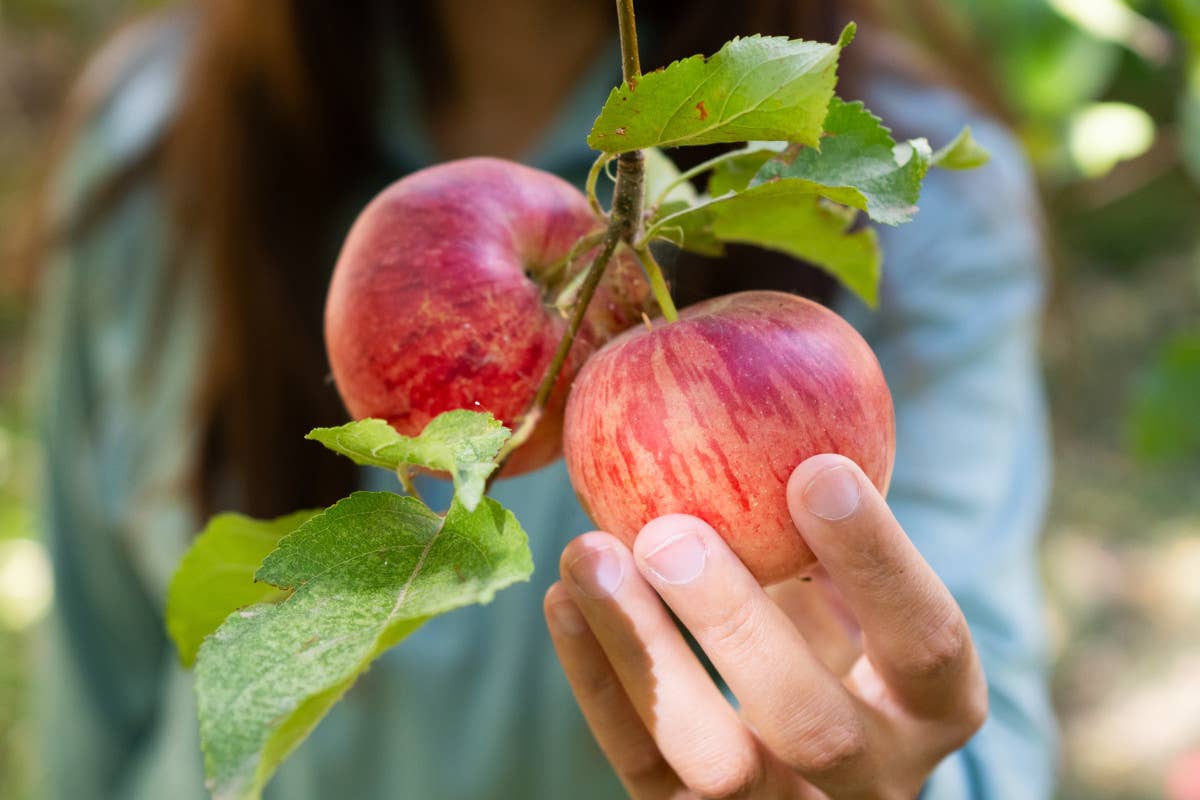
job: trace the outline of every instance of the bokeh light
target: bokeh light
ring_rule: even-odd
[[[19,538],[0,542],[0,624],[13,631],[22,631],[42,619],[50,608],[53,595],[53,583],[51,566],[44,547],[40,542],[31,539]]]
[[[1121,161],[1137,158],[1148,151],[1155,139],[1156,126],[1150,115],[1142,109],[1127,103],[1107,102],[1092,104],[1080,110],[1071,120],[1068,139],[1070,151],[1075,164],[1085,176],[1094,178],[1105,174]]]

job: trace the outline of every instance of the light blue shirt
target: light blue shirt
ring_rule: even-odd
[[[869,340],[883,365],[897,411],[897,458],[889,501],[904,527],[960,601],[981,652],[991,692],[991,718],[967,746],[944,761],[925,788],[926,800],[1040,800],[1053,792],[1054,728],[1046,686],[1046,658],[1036,550],[1048,485],[1047,438],[1036,347],[1045,280],[1030,179],[1022,154],[1009,135],[948,91],[882,78],[870,83],[869,105],[894,125],[944,143],[969,121],[994,158],[976,172],[931,174],[914,224],[880,231],[886,259],[880,308],[873,312],[843,296],[836,306]],[[160,189],[148,182],[130,189],[101,224],[61,250],[48,268],[43,334],[46,519],[55,558],[59,604],[43,675],[50,734],[46,752],[52,798],[205,798],[190,680],[163,635],[162,600],[175,564],[198,525],[180,481],[197,445],[187,412],[208,326],[199,286],[166,282],[166,223]],[[267,794],[288,800],[327,799],[619,798],[622,790],[588,732],[551,647],[541,613],[541,596],[556,577],[557,556],[570,538],[590,528],[560,462],[532,475],[496,484],[495,497],[514,511],[530,534],[536,567],[532,581],[501,592],[489,607],[463,609],[427,625],[379,660],[279,772]],[[55,188],[56,214],[68,219],[89,187],[152,144],[174,112],[187,27],[171,22],[134,34],[125,68],[76,144]],[[525,161],[580,182],[593,157],[582,139],[617,74],[614,56],[582,81],[552,130]],[[415,102],[403,68],[395,64],[380,127],[400,173],[426,164],[434,157],[411,112]],[[391,488],[390,478],[380,473],[363,475],[369,488]],[[156,327],[154,310],[166,307],[167,329]],[[448,489],[433,486],[435,507]]]

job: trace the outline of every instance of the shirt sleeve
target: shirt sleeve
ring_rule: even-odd
[[[1037,203],[1020,149],[1000,127],[976,120],[976,135],[993,153],[989,166],[966,174],[935,170],[928,179],[915,222],[880,234],[885,257],[881,302],[876,312],[846,298],[843,311],[873,344],[892,392],[897,416],[897,458],[888,501],[902,525],[956,597],[967,618],[984,665],[990,693],[990,719],[966,747],[944,761],[927,784],[923,800],[1037,800],[1052,796],[1055,768],[1055,728],[1047,688],[1045,634],[1037,552],[1049,482],[1047,429],[1038,355],[1038,336],[1044,293],[1045,269],[1036,216]],[[910,102],[943,123],[940,135],[950,136],[964,120],[961,111]]]
[[[130,798],[162,725],[177,725],[166,716],[164,698],[171,693],[191,702],[164,631],[161,603],[173,566],[194,526],[186,489],[186,466],[195,449],[186,420],[203,333],[194,287],[181,271],[170,270],[161,192],[147,179],[124,193],[90,227],[56,246],[44,261],[38,359],[40,370],[39,434],[44,453],[43,519],[55,571],[56,604],[39,670],[46,791],[49,798]],[[79,134],[52,188],[52,212],[62,229],[96,186],[159,133],[164,119],[164,65],[142,49],[133,74],[121,76],[121,91],[107,100]]]

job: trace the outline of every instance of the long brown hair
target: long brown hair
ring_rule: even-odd
[[[410,18],[428,4],[404,2],[404,15],[385,14],[397,0],[366,0],[331,3],[320,0],[206,0],[194,9],[192,40],[178,116],[162,140],[134,164],[98,190],[80,224],[85,226],[101,216],[107,200],[134,181],[147,178],[164,182],[176,231],[175,269],[205,269],[210,277],[214,337],[194,411],[205,442],[194,465],[196,498],[203,514],[229,504],[262,516],[325,503],[351,490],[354,476],[347,463],[302,439],[311,426],[340,423],[345,415],[328,375],[322,340],[322,306],[337,241],[348,224],[347,211],[365,202],[388,176],[380,166],[372,120],[378,48],[405,38],[383,21],[395,16]],[[651,68],[694,53],[711,53],[734,34],[775,33],[832,41],[848,4],[834,1],[758,0],[743,3],[703,0],[687,4],[685,14],[670,0],[638,0],[639,20],[657,32],[642,62]],[[744,276],[753,274],[755,285],[784,288],[827,299],[832,285],[825,276],[783,257],[735,249],[727,260],[753,262],[753,268],[721,269],[710,263],[691,263],[684,301],[747,287]]]

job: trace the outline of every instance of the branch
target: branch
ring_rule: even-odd
[[[617,9],[622,57],[623,80],[633,88],[641,74],[633,0],[617,0]]]
[[[588,307],[619,244],[625,242],[631,245],[641,234],[644,194],[644,158],[640,150],[619,154],[612,210],[604,236],[601,249],[589,268],[564,334],[531,404],[517,425],[513,434],[500,453],[499,465],[488,480],[488,489],[501,472],[509,456],[528,439],[543,416],[585,317]],[[632,86],[640,76],[640,62],[632,0],[616,0],[621,43],[623,80]],[[607,160],[602,156],[596,163],[602,166]]]

